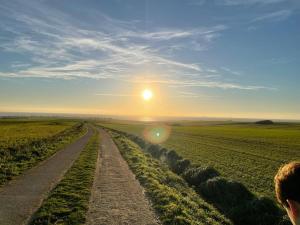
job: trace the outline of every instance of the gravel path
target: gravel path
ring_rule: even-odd
[[[22,225],[28,223],[32,215],[39,207],[44,199],[52,188],[60,181],[64,174],[71,166],[75,159],[77,158],[89,139],[92,135],[93,131],[89,128],[88,132],[82,137],[62,150],[58,152],[37,166],[29,170],[4,186],[0,190],[0,225]]]
[[[100,130],[101,140],[101,147],[96,170],[96,174],[92,190],[89,210],[87,216],[87,223],[85,224],[92,225],[158,225],[156,217],[143,193],[143,189],[138,182],[125,161],[122,157],[118,149],[108,134],[104,130]]]

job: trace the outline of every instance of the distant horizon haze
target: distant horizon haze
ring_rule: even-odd
[[[272,120],[276,122],[300,122],[300,118],[268,117],[269,116],[261,117],[246,117],[232,116],[230,117],[212,116],[164,116],[146,117],[142,115],[114,115],[96,114],[92,113],[88,114],[74,113],[62,113],[40,112],[0,112],[0,118],[19,117],[50,117],[67,118],[71,117],[80,118],[94,118],[108,120],[112,119],[113,120],[124,120],[124,121],[128,120],[145,122],[176,121],[181,121],[179,120],[188,121],[222,121],[245,122],[253,122],[263,120]]]

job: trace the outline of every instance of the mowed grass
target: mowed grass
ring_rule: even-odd
[[[222,176],[235,180],[244,184],[253,192],[259,195],[266,196],[274,199],[274,195],[273,178],[280,165],[286,162],[300,159],[300,124],[291,124],[259,125],[248,123],[239,123],[241,124],[228,123],[224,124],[215,122],[211,124],[206,122],[202,124],[198,122],[196,126],[190,123],[171,123],[171,134],[168,140],[162,144],[165,147],[176,150],[179,155],[192,161],[193,163],[205,166],[212,166],[220,172]],[[140,123],[124,123],[122,124],[105,122],[101,125],[135,134],[142,136],[143,131],[147,125]]]
[[[217,225],[218,224],[233,224],[222,215],[213,207],[202,199],[182,178],[169,170],[167,166],[148,154],[146,154],[141,150],[139,146],[124,136],[113,133],[114,140],[124,158],[128,163],[130,167],[146,191],[147,196],[150,197],[152,204],[162,223],[166,225],[173,224],[181,225],[186,224],[196,225],[205,224]]]
[[[34,215],[30,223],[32,225],[52,224],[69,225],[69,224],[76,225],[85,223],[86,215],[93,181],[99,146],[99,136],[96,131],[78,158],[67,172],[62,180],[51,192],[48,198],[43,203],[39,210]]]
[[[36,165],[41,161],[45,159],[75,140],[85,133],[86,128],[83,124],[76,121],[56,120],[48,119],[50,120],[24,120],[16,119],[14,120],[0,120],[0,186],[4,184],[11,179]]]

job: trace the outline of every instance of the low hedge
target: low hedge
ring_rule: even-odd
[[[147,195],[150,199],[153,207],[158,215],[163,225],[192,225],[209,224],[213,225],[226,224],[232,224],[228,219],[221,214],[212,206],[206,202],[191,188],[188,185],[184,179],[171,171],[167,166],[159,160],[152,157],[153,156],[142,151],[138,145],[124,136],[116,135],[113,134],[113,138],[119,149],[123,157],[128,163],[129,166],[145,190]]]

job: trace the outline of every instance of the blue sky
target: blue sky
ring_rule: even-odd
[[[107,1],[85,0],[69,1],[65,0],[7,1],[1,0],[0,8],[0,112],[55,112],[150,116],[208,116],[277,118],[300,119],[299,91],[300,39],[300,2],[295,0],[189,0],[185,1],[165,0],[111,0]],[[143,102],[139,95],[144,88],[153,89],[154,97],[150,103]]]

